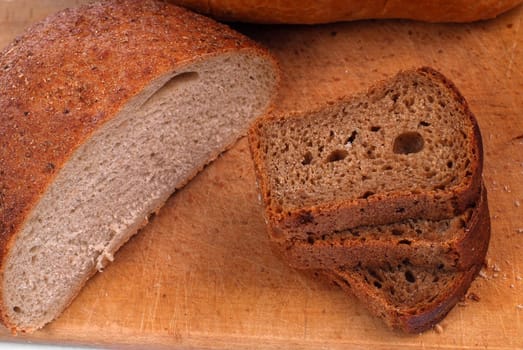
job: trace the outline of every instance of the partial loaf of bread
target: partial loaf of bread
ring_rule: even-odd
[[[94,272],[102,269],[120,247],[147,222],[148,216],[159,209],[171,194],[186,183],[209,162],[247,131],[254,119],[267,111],[277,88],[279,72],[274,59],[264,50],[248,39],[225,26],[181,8],[158,1],[110,0],[60,12],[33,26],[6,48],[0,55],[0,246],[1,255],[0,298],[1,319],[13,331],[34,331],[57,317],[67,306]]]
[[[281,241],[293,239],[319,239],[323,236],[360,226],[386,224],[408,219],[422,219],[439,220],[451,218],[463,212],[476,202],[480,193],[483,152],[480,132],[476,121],[465,100],[454,85],[440,73],[428,67],[404,71],[372,88],[366,93],[353,96],[324,106],[316,110],[288,115],[273,115],[260,119],[249,132],[249,140],[259,186],[272,239]]]
[[[358,227],[330,235],[324,235],[321,239],[295,240],[274,243],[278,251],[292,267],[299,269],[335,269],[341,266],[348,267],[363,265],[371,266],[385,261],[394,264],[407,259],[414,265],[421,267],[430,267],[437,266],[441,271],[467,270],[485,255],[489,241],[489,231],[484,228],[489,214],[486,188],[484,188],[478,203],[472,208],[467,209],[464,213],[453,218],[436,221],[423,219],[410,219],[390,224]]]
[[[205,14],[224,20],[263,23],[278,23],[311,24],[367,19],[401,18],[433,22],[466,22],[492,18],[520,4],[522,0],[456,0],[452,1],[440,0],[420,0],[416,1],[400,0],[365,0],[307,0],[303,1],[295,0],[278,1],[266,0],[216,0],[212,1],[200,0],[169,0],[175,3],[188,7]]]

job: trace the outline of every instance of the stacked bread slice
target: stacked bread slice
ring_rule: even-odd
[[[432,68],[425,67],[404,71],[360,94],[328,104],[316,110],[288,115],[271,115],[260,120],[250,131],[249,140],[271,240],[278,252],[295,268],[320,271],[366,304],[369,310],[391,326],[409,332],[421,332],[439,322],[466,292],[483,263],[490,236],[490,225],[486,190],[482,184],[482,143],[478,125],[466,102],[453,83]]]

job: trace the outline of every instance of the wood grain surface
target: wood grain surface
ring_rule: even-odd
[[[305,109],[365,88],[374,81],[411,66],[428,65],[440,70],[455,82],[469,102],[482,130],[486,157],[484,177],[489,193],[492,223],[492,239],[486,266],[472,287],[468,298],[451,312],[438,328],[419,335],[406,335],[388,330],[380,321],[368,315],[363,306],[333,286],[319,282],[286,266],[269,248],[246,140],[242,140],[171,198],[157,216],[117,254],[115,262],[91,279],[79,296],[59,319],[34,334],[14,337],[5,330],[0,330],[0,340],[89,345],[116,348],[189,348],[234,349],[248,348],[411,349],[424,348],[523,349],[523,174],[523,8],[520,7],[494,20],[469,24],[429,24],[407,21],[366,21],[318,26],[260,26],[238,25],[237,29],[266,45],[281,61],[284,77],[277,108],[281,110]],[[0,46],[4,46],[28,25],[59,9],[81,3],[73,0],[15,1],[0,0]]]

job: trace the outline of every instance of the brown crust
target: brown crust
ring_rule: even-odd
[[[484,19],[492,18],[520,4],[522,0],[505,0],[501,1],[491,0],[457,0],[453,1],[437,0],[422,0],[416,1],[394,0],[372,0],[368,1],[350,0],[333,0],[307,1],[291,0],[283,1],[261,0],[169,0],[176,3],[223,20],[263,23],[281,23],[310,24],[379,18],[398,18],[411,19],[432,22],[466,22]]]
[[[286,118],[300,118],[302,112],[285,115],[270,115],[259,120],[249,131],[249,142],[259,188],[265,207],[265,213],[269,226],[269,233],[273,240],[305,239],[309,238],[320,239],[322,235],[359,226],[368,225],[386,224],[412,218],[439,220],[453,217],[475,204],[481,191],[481,178],[483,163],[483,150],[481,134],[477,122],[466,101],[452,82],[440,73],[429,67],[422,67],[414,70],[446,86],[461,106],[463,115],[469,119],[471,125],[467,138],[471,141],[468,153],[471,157],[470,174],[459,184],[445,190],[433,190],[416,193],[409,191],[376,194],[366,199],[343,200],[295,209],[283,208],[274,204],[271,193],[265,156],[260,148],[262,135],[259,130],[263,124]],[[388,81],[384,80],[369,88],[367,95],[376,90],[384,89]],[[322,110],[329,109],[333,102],[330,102],[309,113],[318,113]],[[359,96],[355,95],[335,102],[341,104]]]
[[[74,150],[86,141],[94,131],[116,115],[131,98],[139,93],[155,78],[191,63],[229,52],[242,52],[263,57],[277,65],[271,55],[252,41],[226,26],[178,7],[157,1],[111,0],[62,11],[33,26],[11,43],[0,55],[0,165],[0,255],[3,263],[12,241],[27,216]],[[4,305],[0,305],[3,322],[9,326],[9,322],[5,317]]]
[[[325,240],[311,241],[296,240],[283,242],[277,241],[272,242],[274,249],[280,251],[280,255],[293,267],[299,269],[332,269],[340,266],[351,267],[361,264],[368,265],[379,264],[384,261],[400,261],[407,257],[412,264],[419,266],[437,266],[441,264],[445,270],[467,270],[478,261],[478,256],[484,256],[488,246],[489,238],[488,232],[480,226],[487,224],[485,221],[489,213],[486,187],[483,187],[482,194],[478,203],[459,237],[455,237],[441,241],[410,239],[408,244],[401,244],[402,237],[392,237],[387,241],[367,239],[363,241],[356,239],[339,240],[332,236]]]

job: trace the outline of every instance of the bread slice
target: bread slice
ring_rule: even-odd
[[[396,76],[377,85],[367,92],[329,104],[311,112],[269,116],[258,121],[249,133],[250,146],[271,236],[273,240],[304,239],[321,239],[323,235],[365,225],[387,224],[407,219],[421,219],[439,220],[451,218],[463,212],[477,201],[480,191],[483,156],[480,132],[477,123],[466,102],[453,84],[441,74],[429,67],[400,71]]]
[[[437,267],[427,268],[413,265],[406,259],[404,262],[395,265],[385,264],[379,268],[359,266],[351,269],[344,269],[340,268],[334,271],[325,270],[324,272],[334,283],[338,285],[348,293],[355,296],[373,315],[383,320],[390,328],[400,330],[409,333],[421,333],[431,328],[440,322],[465,295],[474,279],[482,267],[481,263],[472,265],[468,270],[450,272],[441,270]]]
[[[483,227],[485,219],[489,214],[486,188],[483,187],[481,197],[475,207],[467,209],[464,213],[453,218],[436,221],[424,219],[410,219],[386,225],[364,226],[325,236],[318,240],[311,239],[305,240],[292,240],[284,243],[276,242],[277,247],[287,262],[296,269],[335,269],[341,266],[349,267],[379,264],[385,261],[395,264],[407,259],[415,266],[437,266],[441,270],[468,270],[473,264],[477,264],[478,256],[484,256],[488,246],[489,234]]]
[[[0,177],[0,249],[1,253],[0,307],[3,324],[14,331],[32,331],[55,319],[72,300],[90,276],[111,261],[118,248],[147,223],[148,216],[159,209],[171,194],[186,183],[209,162],[247,131],[254,119],[267,111],[277,88],[279,72],[274,59],[264,50],[245,37],[216,22],[163,2],[109,0],[63,11],[35,25],[9,45],[0,55]]]
[[[383,256],[376,255],[374,260],[369,260],[351,267],[343,266],[322,270],[313,270],[321,273],[350,294],[356,296],[372,314],[382,319],[389,327],[411,333],[422,332],[429,329],[441,321],[456,304],[466,293],[474,279],[482,268],[487,251],[491,232],[490,217],[486,197],[486,192],[484,192],[482,205],[478,206],[479,210],[474,213],[476,222],[473,229],[475,238],[482,243],[470,245],[468,258],[470,263],[467,269],[450,271],[441,265],[421,266],[414,264],[410,258],[406,257],[401,261]],[[344,254],[351,255],[352,249],[346,249]]]

